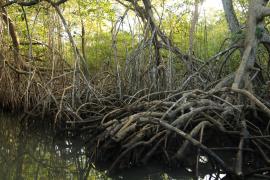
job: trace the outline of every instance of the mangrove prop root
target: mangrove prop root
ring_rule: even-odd
[[[152,160],[156,160],[172,164],[185,164],[190,161],[194,157],[193,167],[196,167],[196,174],[199,168],[198,160],[201,156],[205,156],[218,167],[232,177],[245,177],[253,174],[260,175],[260,171],[255,170],[265,169],[269,172],[270,141],[269,130],[265,128],[270,124],[269,111],[270,108],[248,91],[229,88],[223,88],[218,90],[212,90],[207,92],[199,90],[193,90],[182,92],[175,91],[167,94],[161,98],[158,97],[149,99],[150,95],[145,95],[136,98],[132,97],[125,99],[121,106],[113,105],[120,102],[111,96],[107,98],[103,97],[96,100],[92,100],[95,106],[83,106],[76,110],[67,109],[62,105],[62,112],[69,114],[74,118],[66,123],[70,130],[78,128],[83,129],[83,131],[79,136],[84,138],[85,143],[91,158],[96,161],[108,161],[112,163],[109,169],[110,172],[117,169],[146,163]],[[230,158],[234,160],[233,164],[227,162],[226,158],[220,155],[222,151],[226,152],[230,151]],[[238,100],[239,94],[245,98],[245,104],[240,104]],[[255,163],[250,165],[250,161],[254,161],[253,157],[259,157],[255,159],[261,163]],[[254,117],[254,111],[257,111],[256,116],[264,121],[257,121]],[[78,136],[78,133],[68,133],[72,136]],[[100,108],[99,113],[91,113],[96,111]]]

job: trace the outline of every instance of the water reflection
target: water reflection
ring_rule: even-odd
[[[85,154],[85,150],[79,140],[71,140],[64,137],[53,138],[55,134],[50,127],[46,126],[46,122],[35,127],[33,126],[27,129],[22,129],[18,120],[19,116],[0,114],[0,179],[26,179],[24,180],[33,179],[44,180],[48,179],[53,180],[55,179],[60,180],[70,180],[77,179],[81,180],[88,179],[93,180],[120,179],[137,180],[141,179],[158,180],[187,179],[192,179],[192,173],[185,170],[164,173],[164,169],[162,169],[153,165],[145,167],[135,168],[122,172],[117,175],[109,177],[106,175],[106,171],[101,171],[95,170],[95,166]],[[212,179],[212,177],[203,175],[201,179]],[[203,163],[208,159],[202,158]]]
[[[68,148],[60,149],[53,140],[53,132],[48,130],[48,127],[41,127],[35,130],[31,129],[22,131],[18,122],[18,118],[1,114],[0,119],[0,179],[73,179],[108,179],[103,172],[98,172],[91,168],[91,164],[84,155],[82,151],[70,154],[72,149]]]

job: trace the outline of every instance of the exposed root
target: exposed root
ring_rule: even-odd
[[[249,175],[255,169],[259,169],[268,167],[269,163],[270,142],[268,126],[270,121],[269,114],[269,107],[247,91],[243,90],[227,88],[206,92],[199,90],[193,90],[182,92],[176,91],[168,93],[166,92],[159,92],[160,96],[156,96],[157,93],[135,98],[131,96],[123,101],[128,103],[115,101],[114,103],[108,99],[98,99],[97,105],[100,104],[99,114],[92,114],[93,110],[91,104],[82,106],[73,114],[75,121],[68,122],[68,131],[75,132],[74,129],[83,129],[83,133],[70,133],[76,136],[78,135],[83,138],[88,148],[88,152],[94,161],[108,161],[112,162],[110,169],[111,171],[117,169],[145,163],[152,160],[161,160],[172,165],[182,164],[193,167],[196,161],[192,161],[198,154],[207,156],[210,159],[219,167],[228,174],[234,177],[244,177]],[[231,153],[231,158],[235,157],[234,164],[227,163],[227,159],[220,156],[220,151],[227,151],[235,149],[237,153]],[[245,99],[245,104],[238,104],[238,95],[244,95]],[[257,116],[264,121],[254,120],[254,111],[256,111]],[[82,116],[87,112],[92,115],[86,119]],[[120,103],[120,108],[112,105],[115,103]],[[106,104],[105,108],[100,108]],[[254,159],[255,155],[259,157]]]

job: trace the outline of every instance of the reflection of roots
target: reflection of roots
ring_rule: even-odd
[[[96,134],[87,139],[88,146],[93,157],[98,160],[112,161],[111,170],[136,164],[145,163],[153,159],[160,160],[170,163],[184,164],[195,156],[206,155],[219,167],[224,171],[232,175],[244,175],[249,172],[246,168],[257,169],[265,167],[270,162],[268,157],[270,153],[269,127],[270,111],[260,100],[247,91],[243,90],[225,88],[217,91],[205,92],[198,90],[179,92],[175,91],[170,93],[155,93],[138,98],[132,97],[129,102],[121,108],[115,108],[101,119],[101,129],[99,134]],[[236,159],[233,167],[231,164],[227,164],[223,158],[219,156],[218,152],[229,150],[235,152]],[[94,127],[89,125],[86,120],[83,130],[91,134]],[[260,163],[248,165],[250,161],[261,161]],[[256,160],[252,159],[256,155],[261,155]],[[240,104],[238,98],[240,97],[244,103]],[[82,121],[77,122],[82,127]],[[186,155],[190,155],[188,159]]]

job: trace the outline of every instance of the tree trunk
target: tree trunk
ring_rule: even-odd
[[[154,21],[153,11],[152,10],[152,6],[150,0],[143,0],[143,2],[145,9],[145,15],[150,26],[152,34],[153,39],[152,43],[153,41],[155,56],[155,62],[153,65],[153,70],[152,68],[153,73],[152,75],[153,79],[153,83],[155,91],[158,87],[158,80],[160,77],[159,78],[158,68],[161,62],[160,47],[159,49],[158,42],[158,30]]]
[[[8,16],[7,12],[4,7],[3,9],[2,7],[2,18],[6,25],[7,25],[10,37],[11,37],[13,47],[14,59],[16,63],[16,67],[20,67],[21,61],[20,63],[19,52],[19,40],[17,36],[16,29],[15,31],[15,26],[12,21]]]
[[[233,33],[237,33],[240,29],[239,23],[237,18],[233,7],[232,0],[222,0],[223,7],[225,15],[229,28],[232,34]]]
[[[254,71],[254,65],[256,61],[256,51],[260,38],[260,30],[265,28],[264,27],[263,20],[267,13],[265,14],[266,7],[265,7],[268,1],[262,0],[251,0],[249,6],[248,18],[247,25],[246,35],[245,39],[244,50],[241,62],[236,74],[232,87],[241,89],[250,87],[251,83],[250,75],[253,69]]]

